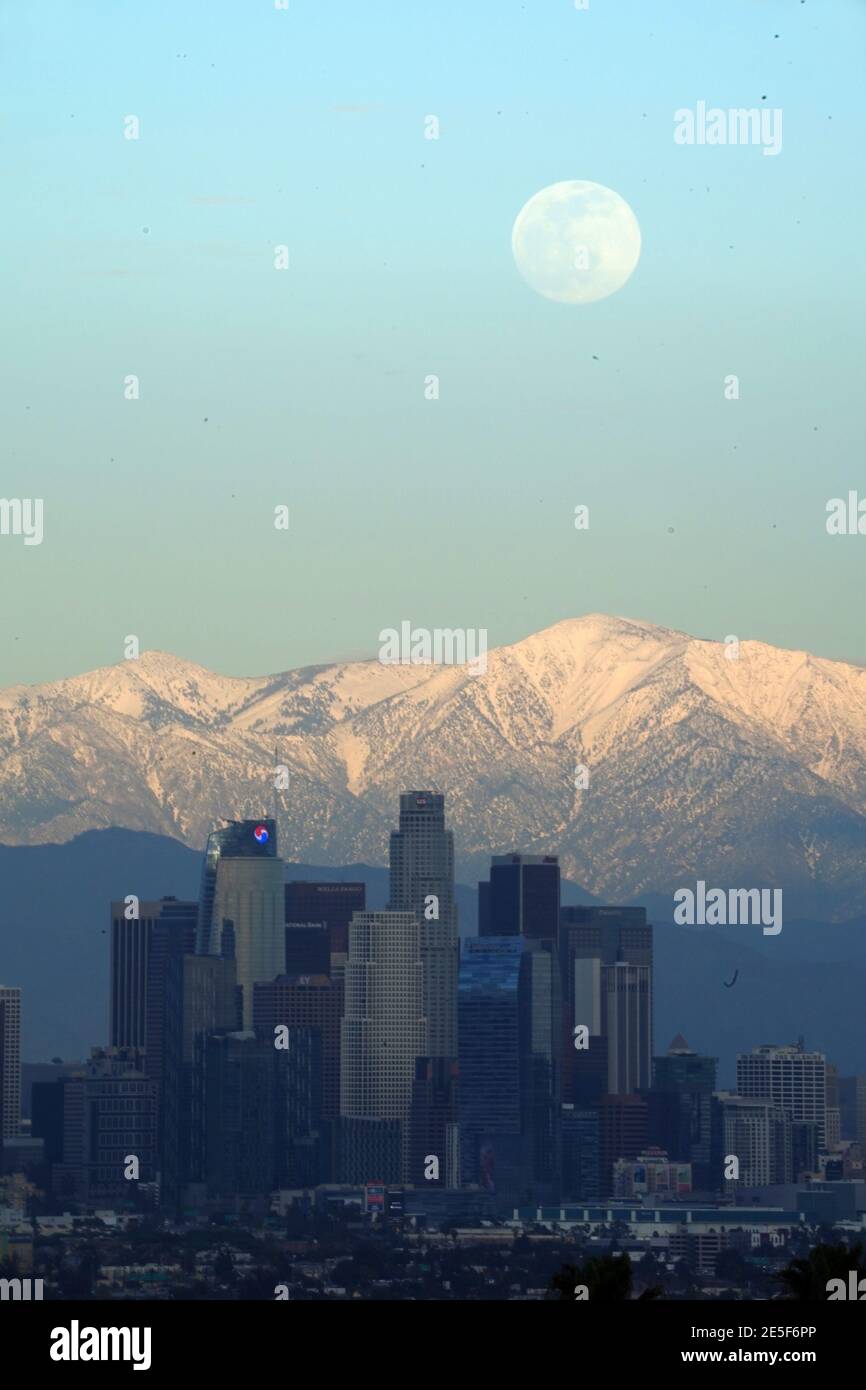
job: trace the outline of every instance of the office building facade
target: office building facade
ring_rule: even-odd
[[[413,913],[419,925],[424,984],[423,1013],[427,1020],[429,1046],[424,1055],[452,1058],[457,1056],[457,979],[459,960],[457,912],[454,896],[454,858],[453,833],[445,828],[444,795],[430,791],[409,791],[400,795],[399,829],[391,833],[389,911]]]
[[[242,992],[244,1030],[252,1027],[254,983],[273,980],[285,970],[285,900],[284,867],[277,854],[275,821],[265,818],[232,823],[209,835],[203,868],[197,931],[197,952],[203,955],[220,956],[233,955],[236,961],[238,985]]]

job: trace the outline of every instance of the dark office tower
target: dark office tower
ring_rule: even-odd
[[[426,1056],[457,1057],[457,979],[459,959],[457,912],[454,897],[453,836],[445,827],[443,795],[429,791],[411,791],[401,794],[399,829],[390,835],[390,911],[414,913],[420,926],[424,989],[424,1012],[428,1022],[428,1045]]]
[[[329,975],[331,966],[330,959],[331,952],[329,928],[324,924],[301,923],[291,922],[286,924],[285,933],[286,948],[284,973],[289,976],[300,975]]]
[[[815,1122],[805,1121],[793,1121],[791,1125],[792,1176],[793,1182],[802,1182],[819,1171],[818,1163],[819,1147],[818,1127]]]
[[[651,1144],[667,1152],[672,1161],[691,1163],[694,1189],[716,1188],[718,1176],[713,1156],[713,1093],[716,1087],[716,1059],[698,1055],[690,1050],[682,1035],[677,1035],[665,1056],[653,1059],[653,1087],[646,1097],[649,1108],[649,1139]]]
[[[488,1171],[482,1171],[482,1147],[486,1154],[496,1143],[509,1148],[522,1140],[520,973],[525,944],[521,937],[487,937],[464,940],[459,976],[458,1005],[460,1050],[459,1055],[459,1113],[461,1172],[463,1184],[492,1186]]]
[[[409,1181],[419,1187],[459,1187],[457,1109],[458,1079],[458,1064],[451,1059],[417,1058],[412,1095],[410,1171]],[[437,1166],[429,1162],[432,1157],[438,1160],[438,1177]]]
[[[61,1162],[52,1170],[52,1184],[57,1195],[90,1204],[117,1205],[135,1202],[143,1185],[157,1181],[157,1085],[145,1077],[142,1054],[132,1049],[94,1049],[82,1071],[54,1084],[62,1088],[63,1137]],[[138,1158],[138,1179],[124,1176],[131,1156]]]
[[[559,1186],[561,1086],[560,1067],[560,1049],[562,1029],[560,972],[555,939],[538,938],[526,940],[521,965],[520,987],[522,1035],[521,1095],[522,1099],[522,1129],[529,1142],[531,1173],[534,1194],[540,1199],[551,1198],[557,1194]]]
[[[478,881],[477,922],[477,936],[484,936],[493,934],[490,924],[490,881]]]
[[[636,1159],[645,1149],[647,1143],[648,1111],[647,1103],[641,1096],[633,1095],[610,1095],[604,1098],[599,1106],[601,1129],[601,1171],[600,1178],[602,1199],[613,1194],[613,1166],[617,1159]]]
[[[462,1182],[481,1185],[502,1195],[504,1190],[523,1197],[550,1198],[559,1183],[559,1099],[558,1046],[561,1033],[558,971],[554,943],[524,937],[469,938],[464,944],[459,983],[460,1067],[459,1104]]]
[[[21,1101],[21,1070],[20,1047],[21,1025],[21,992],[19,987],[5,986],[0,985],[0,1147],[5,1139],[18,1138],[20,1127]]]
[[[842,1138],[854,1141],[860,1145],[862,1151],[866,1154],[866,1076],[858,1075],[839,1079]]]
[[[341,1025],[344,1009],[344,982],[321,975],[281,976],[269,983],[256,984],[253,993],[253,1025],[257,1035],[274,1040],[276,1028],[282,1025],[290,1029],[314,1029],[320,1033],[322,1046],[321,1068],[322,1076],[322,1119],[334,1122],[340,1113],[340,1069]]]
[[[205,1129],[206,1039],[213,1034],[235,1032],[240,1028],[241,1006],[234,960],[207,956],[175,955],[170,958],[166,974],[166,1000],[160,1085],[160,1131],[161,1201],[170,1209],[180,1205],[187,1185],[205,1182]]]
[[[197,942],[197,954],[220,956],[227,955],[225,936],[230,928],[243,1002],[243,1024],[248,1030],[252,1021],[252,987],[255,982],[271,980],[283,972],[285,963],[285,915],[284,866],[277,856],[275,820],[265,818],[232,823],[210,834],[204,859],[199,908]]]
[[[330,1180],[329,1130],[322,1119],[322,1034],[318,1028],[290,1028],[287,1035],[285,1078],[286,1092],[286,1123],[287,1135],[284,1153],[277,1152],[277,1186],[293,1189],[313,1187]]]
[[[652,1047],[652,927],[646,924],[644,908],[595,907],[563,907],[560,913],[560,956],[563,978],[563,1014],[564,1100],[581,1101],[574,1088],[586,1063],[575,1061],[581,1054],[574,1049],[574,1027],[583,1024],[589,1029],[589,1052],[598,1037],[606,1042],[608,1067],[607,1086],[608,1094],[627,1094],[650,1087]]]
[[[208,1037],[206,1044],[205,1123],[205,1164],[207,1191],[210,1197],[243,1198],[266,1195],[278,1185],[279,1166],[283,1160],[286,1135],[285,1096],[286,1052],[279,1052],[270,1041],[247,1031]]]
[[[110,1030],[111,1046],[147,1050],[152,1046],[158,1047],[162,1026],[165,970],[168,957],[173,953],[194,952],[198,904],[167,897],[157,901],[141,901],[136,906],[119,900],[111,903],[111,1011]],[[136,911],[138,916],[127,917],[127,912]]]
[[[353,881],[340,882],[290,881],[285,886],[285,919],[287,923],[323,923],[327,926],[330,938],[330,954],[348,954],[348,927],[354,912],[363,912],[366,907],[366,887],[363,882]],[[300,973],[319,973],[313,971]]]
[[[338,1122],[339,1147],[338,1152],[338,1169],[343,1183],[357,1186],[366,1185],[373,1181],[377,1183],[401,1183],[406,1180],[403,1162],[403,1127],[400,1120],[393,1119],[341,1116]]]
[[[562,1161],[561,1196],[563,1201],[587,1201],[600,1199],[601,1193],[600,1177],[601,1169],[601,1115],[599,1107],[584,1110],[569,1104],[562,1106],[561,1124],[562,1128]]]
[[[479,934],[500,936],[521,935],[530,939],[542,939],[556,942],[559,929],[560,895],[560,868],[557,856],[530,856],[516,853],[492,858],[489,886],[479,884],[479,905],[484,899],[483,922],[479,917]]]
[[[63,1078],[59,1077],[53,1081],[33,1083],[31,1097],[32,1119],[31,1129],[32,1137],[43,1139],[45,1164],[49,1166],[62,1162],[63,1142]]]

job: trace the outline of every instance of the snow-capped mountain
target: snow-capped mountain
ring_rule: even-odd
[[[786,916],[849,916],[866,909],[866,669],[747,641],[732,660],[725,645],[641,622],[590,614],[563,622],[489,654],[484,675],[457,666],[387,665],[375,660],[301,669],[273,676],[230,679],[157,651],[76,678],[0,691],[0,840],[10,845],[66,841],[86,829],[119,826],[168,834],[199,849],[214,823],[279,809],[280,851],[287,860],[384,863],[401,789],[426,786],[445,791],[461,879],[483,872],[490,852],[559,853],[565,875],[608,901],[671,891],[701,878],[713,886],[783,886]],[[289,769],[288,791],[274,791],[274,768],[280,763]]]

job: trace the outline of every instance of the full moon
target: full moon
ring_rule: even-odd
[[[628,203],[613,190],[593,182],[573,180],[555,183],[537,192],[523,207],[515,220],[512,232],[512,250],[519,272],[533,289],[546,298],[566,304],[585,304],[601,300],[618,291],[634,272],[642,249],[638,220]]]

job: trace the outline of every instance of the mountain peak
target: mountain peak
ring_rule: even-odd
[[[489,855],[519,842],[528,853],[557,853],[565,873],[595,896],[621,902],[702,879],[722,885],[777,885],[794,892],[798,913],[819,916],[866,909],[866,670],[754,642],[711,642],[641,620],[593,613],[566,619],[488,654],[486,670],[474,673],[458,666],[390,665],[371,660],[309,667],[270,676],[222,676],[161,650],[49,685],[0,691],[0,840],[33,845],[112,825],[170,835],[200,849],[214,823],[256,815],[273,794],[275,760],[289,770],[289,787],[280,797],[279,843],[288,859],[335,863],[384,862],[399,793],[408,786],[435,786],[445,792],[460,874],[483,874]]]

